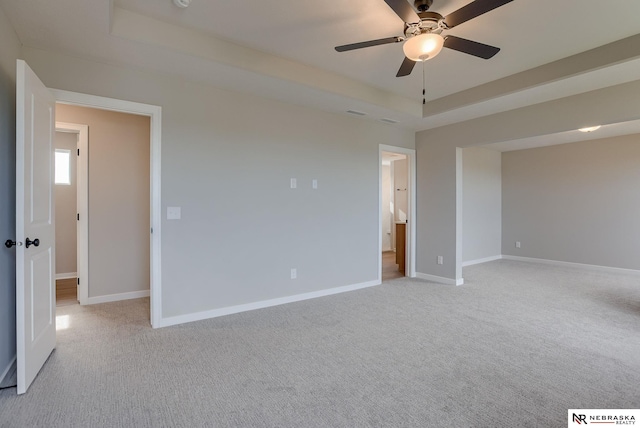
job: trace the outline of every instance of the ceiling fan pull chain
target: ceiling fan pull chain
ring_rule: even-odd
[[[426,87],[425,68],[425,62],[427,61],[422,61],[423,75],[423,88],[422,92],[423,98],[423,105],[427,104],[426,103]]]

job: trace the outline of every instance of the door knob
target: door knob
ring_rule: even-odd
[[[25,243],[26,248],[29,248],[30,245],[34,245],[34,246],[38,247],[40,243],[39,239],[37,238],[32,241],[27,237]]]
[[[13,246],[18,245],[22,245],[18,243],[17,242],[10,239],[9,239],[4,242],[5,247],[10,248]]]

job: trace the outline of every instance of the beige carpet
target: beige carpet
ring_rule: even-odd
[[[0,391],[0,427],[334,427],[566,427],[568,408],[640,408],[640,277],[593,272],[508,261],[499,261],[465,268],[465,285],[457,288],[418,280],[398,279],[373,288],[158,330],[149,328],[148,299],[81,307],[59,307],[59,315],[69,316],[69,328],[58,332],[58,346],[26,395],[17,397],[14,389]]]

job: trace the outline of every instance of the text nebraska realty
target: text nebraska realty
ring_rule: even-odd
[[[631,415],[589,415],[589,422],[595,423],[599,422],[600,423],[611,423],[619,425],[635,425],[636,421],[635,416]]]

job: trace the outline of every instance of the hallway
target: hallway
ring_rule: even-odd
[[[396,262],[396,253],[393,251],[386,251],[382,253],[382,282],[394,279],[403,277],[404,276],[398,269],[398,265]]]

